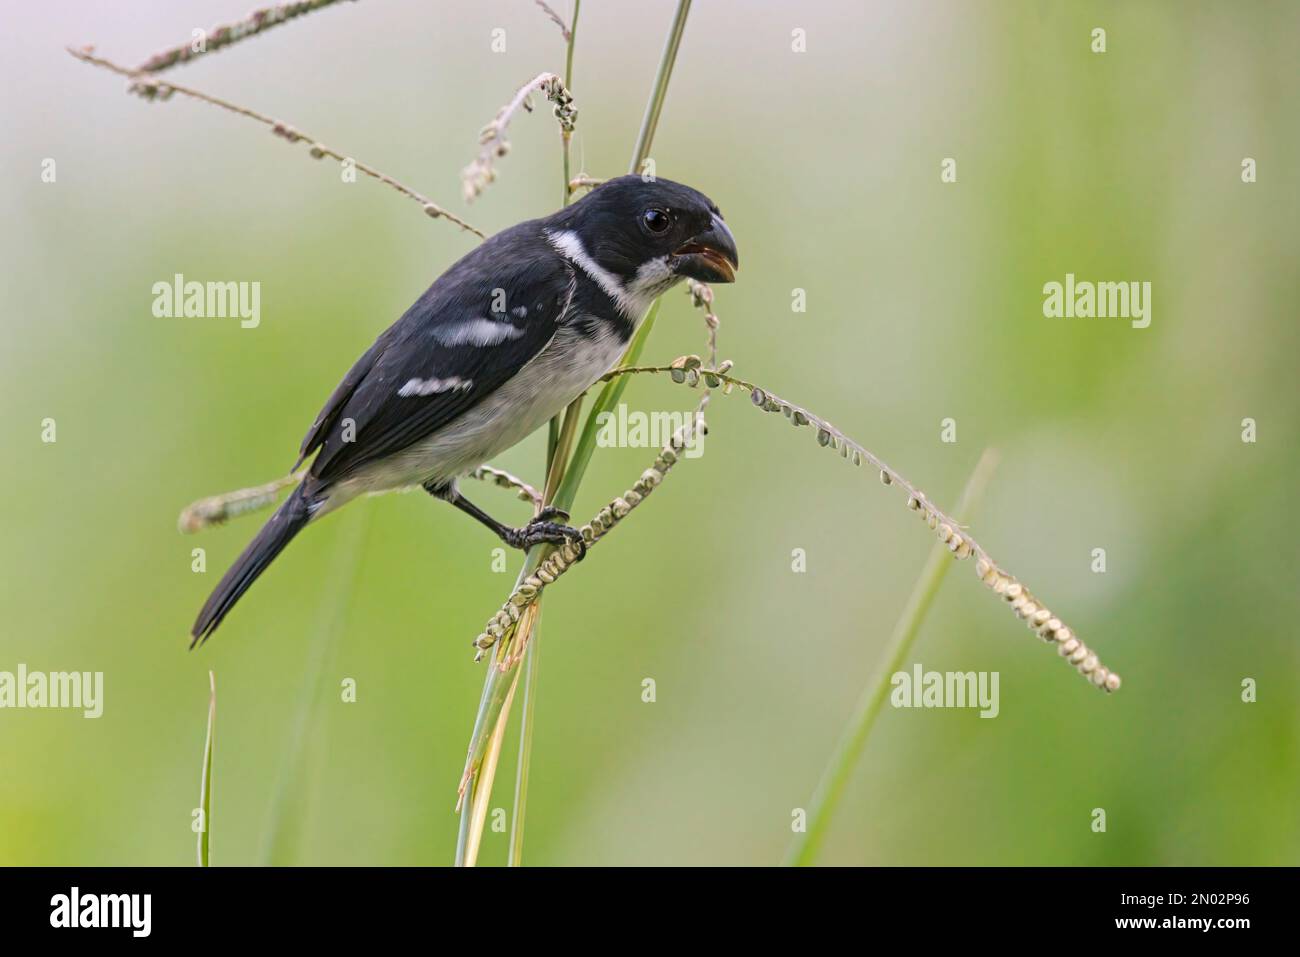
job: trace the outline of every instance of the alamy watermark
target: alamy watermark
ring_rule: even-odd
[[[77,886],[73,886],[68,894],[56,894],[51,899],[50,926],[54,928],[115,928],[130,929],[134,937],[148,937],[151,932],[151,893],[114,894],[83,894]]]
[[[892,691],[889,698],[894,708],[979,708],[980,718],[995,718],[999,713],[999,672],[924,672],[921,663],[916,663],[911,672],[901,671],[894,673],[891,678]]]
[[[598,431],[596,436],[597,446],[604,448],[657,448],[667,444],[675,432],[688,429],[694,422],[694,412],[629,410],[625,403],[620,403],[615,410],[602,411],[597,418]],[[683,453],[687,458],[697,458],[703,454],[703,429],[690,429]]]
[[[1073,273],[1067,273],[1064,283],[1051,281],[1043,285],[1044,302],[1042,309],[1044,316],[1050,318],[1120,318],[1129,319],[1133,328],[1146,329],[1152,321],[1151,281],[1105,282],[1077,281]]]
[[[158,318],[239,318],[241,328],[256,328],[260,323],[260,281],[216,281],[202,282],[185,280],[183,274],[176,273],[171,282],[163,281],[155,282],[152,287],[153,299],[152,314]]]
[[[0,708],[29,708],[82,709],[85,718],[100,718],[103,710],[103,672],[29,672],[25,664],[19,663],[16,672],[0,671]]]

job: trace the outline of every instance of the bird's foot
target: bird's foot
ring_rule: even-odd
[[[505,542],[512,547],[525,550],[539,544],[561,545],[567,542],[573,542],[577,551],[577,560],[581,561],[585,557],[586,544],[579,530],[571,526],[549,520],[557,517],[568,519],[568,514],[558,509],[548,507],[541,512],[537,518],[525,526],[507,529],[502,537]]]

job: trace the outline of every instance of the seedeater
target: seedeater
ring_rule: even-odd
[[[653,300],[686,277],[713,283],[734,281],[739,258],[735,241],[717,206],[700,192],[675,182],[630,175],[605,182],[580,200],[548,217],[527,221],[496,234],[451,266],[357,361],[329,397],[304,438],[294,470],[315,454],[306,476],[229,569],[198,614],[190,647],[207,639],[250,586],[302,528],[362,494],[419,485],[488,526],[508,545],[523,550],[540,543],[583,542],[577,530],[560,523],[568,517],[552,509],[523,527],[506,526],[463,497],[457,479],[530,435],[616,365]]]

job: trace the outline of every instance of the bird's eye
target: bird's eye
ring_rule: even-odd
[[[668,229],[671,223],[671,219],[668,213],[660,209],[652,208],[646,210],[643,214],[643,221],[647,229],[654,233],[663,233]]]

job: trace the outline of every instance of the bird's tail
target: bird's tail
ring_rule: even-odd
[[[201,610],[192,629],[191,648],[207,639],[244,593],[310,519],[309,496],[301,483],[277,510],[226,573]]]

